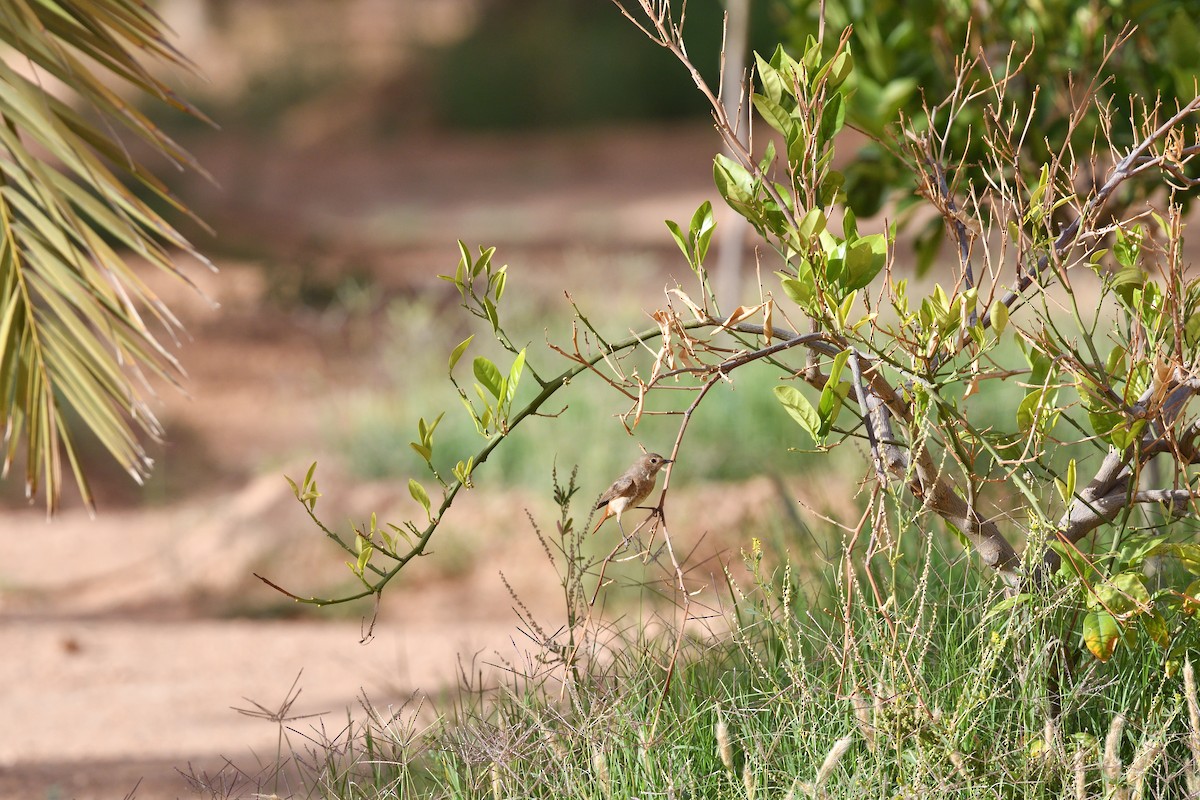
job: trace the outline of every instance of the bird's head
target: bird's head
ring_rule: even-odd
[[[647,453],[639,458],[640,465],[646,474],[650,475],[654,475],[668,464],[673,463],[672,459],[669,459],[657,453]]]

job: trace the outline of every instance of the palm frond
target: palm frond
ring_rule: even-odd
[[[130,89],[204,118],[152,74],[141,58],[191,66],[166,40],[164,24],[147,4],[138,0],[11,0],[0,4],[0,41],[8,47],[0,61],[0,398],[5,410],[2,477],[23,460],[27,495],[44,494],[48,512],[60,503],[64,454],[85,502],[94,502],[80,461],[74,424],[87,429],[135,480],[141,481],[151,466],[141,437],[158,437],[162,431],[145,397],[148,374],[174,382],[183,371],[158,337],[176,335],[178,320],[134,269],[130,257],[185,280],[174,262],[178,253],[200,256],[177,230],[129,187],[136,184],[185,213],[161,182],[131,156],[121,137],[134,136],[181,165],[195,168],[192,158],[125,97]],[[71,97],[53,96],[43,84],[52,78],[70,90]]]

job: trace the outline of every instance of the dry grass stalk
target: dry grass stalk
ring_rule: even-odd
[[[746,759],[743,766],[742,779],[746,794],[747,800],[754,800],[756,789],[756,780],[750,765],[750,760]]]
[[[847,736],[836,741],[826,756],[814,779],[811,783],[801,781],[797,778],[785,796],[785,800],[795,800],[797,788],[807,796],[819,800],[823,800],[828,796],[824,788],[832,773],[852,742],[853,737]]]
[[[1191,756],[1191,763],[1184,768],[1185,778],[1189,796],[1195,797],[1200,796],[1200,704],[1197,700],[1197,696],[1194,669],[1188,658],[1183,668],[1184,684],[1184,693],[1187,705],[1189,722],[1188,743]]]
[[[1082,747],[1075,751],[1073,759],[1074,784],[1075,796],[1076,800],[1088,800],[1086,780],[1086,754]]]
[[[500,800],[504,797],[502,776],[501,776],[499,766],[494,760],[490,767],[491,788],[493,800]]]
[[[597,745],[593,747],[592,761],[593,771],[600,786],[603,794],[606,798],[611,797],[611,783],[606,753],[602,746]]]
[[[733,768],[733,758],[732,747],[728,727],[725,721],[720,704],[716,704],[717,720],[715,727],[715,734],[717,745],[718,754],[721,762],[725,769],[732,772]]]
[[[868,751],[874,753],[876,748],[875,731],[873,716],[874,707],[873,700],[856,692],[850,696],[857,725],[867,745]]]
[[[651,743],[651,738],[648,728],[644,725],[637,725],[638,743],[638,750],[639,760],[645,770],[649,770],[650,766],[649,751]]]
[[[1150,768],[1163,752],[1163,742],[1159,739],[1152,738],[1144,741],[1138,750],[1125,776],[1126,785],[1132,786],[1132,800],[1141,800],[1144,796],[1145,778]]]
[[[1062,744],[1059,728],[1054,716],[1048,715],[1045,720],[1044,725],[1043,738],[1045,747],[1043,755],[1046,760],[1054,759],[1055,761],[1062,762],[1065,751]]]
[[[814,780],[814,784],[818,791],[822,789],[839,762],[852,743],[852,737],[847,736],[836,741],[830,750],[818,771]]]
[[[1110,784],[1115,784],[1120,780],[1122,765],[1119,751],[1126,717],[1122,714],[1116,714],[1113,719],[1108,735],[1106,737],[1102,765],[1102,773],[1106,781]]]

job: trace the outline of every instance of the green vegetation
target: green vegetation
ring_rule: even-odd
[[[821,28],[835,33],[851,25],[855,67],[847,100],[847,121],[875,139],[857,151],[845,170],[848,202],[860,216],[873,215],[891,198],[902,221],[922,206],[902,147],[896,147],[895,133],[902,114],[909,130],[937,132],[954,158],[953,179],[964,185],[982,185],[992,168],[988,151],[1003,144],[979,135],[989,111],[987,103],[971,102],[958,109],[942,101],[963,91],[956,83],[995,93],[993,107],[1002,114],[1017,113],[1027,120],[1029,134],[1007,156],[1032,173],[1060,158],[1065,142],[1084,153],[1099,136],[1110,141],[1118,152],[1133,147],[1137,134],[1130,125],[1106,125],[1104,107],[1120,118],[1139,113],[1139,105],[1159,102],[1168,110],[1196,96],[1192,55],[1200,45],[1200,30],[1190,14],[1177,4],[1122,0],[1045,0],[1033,4],[1024,0],[869,0],[783,0],[792,12],[786,24],[789,49],[799,52]],[[1111,201],[1127,208],[1163,191],[1162,182],[1153,174],[1132,177],[1120,186]],[[917,240],[920,271],[929,268],[946,237],[941,218],[926,219]],[[1076,176],[1082,193],[1098,166],[1081,169]],[[984,58],[963,68],[957,60],[961,53],[972,59],[982,52]],[[1078,115],[1084,95],[1097,104],[1091,112]],[[1181,193],[1175,201],[1188,203],[1189,193]],[[994,78],[1003,78],[1002,85],[989,88]],[[1184,167],[1194,177],[1195,167]]]
[[[1191,664],[1197,647],[1200,546],[1193,541],[1200,493],[1192,468],[1200,459],[1192,366],[1200,353],[1200,283],[1188,276],[1181,249],[1184,196],[1195,186],[1194,90],[1176,106],[1135,102],[1132,116],[1114,111],[1103,72],[1077,90],[1047,89],[1052,109],[1066,108],[1064,130],[1047,129],[1038,98],[1015,92],[1035,63],[969,47],[943,74],[947,89],[880,143],[918,188],[917,199],[950,244],[938,284],[912,285],[894,269],[896,226],[864,219],[878,204],[862,200],[834,157],[860,91],[870,97],[872,41],[822,27],[792,48],[758,53],[751,101],[761,127],[751,150],[689,54],[679,10],[669,3],[633,0],[623,7],[646,35],[692,73],[727,148],[713,160],[716,190],[757,232],[763,285],[754,304],[734,306],[712,292],[706,263],[717,220],[709,203],[668,229],[696,282],[673,289],[649,326],[630,336],[576,304],[570,334],[549,334],[551,357],[516,331],[508,273],[491,248],[461,246],[457,269],[446,276],[477,327],[448,353],[449,401],[419,422],[409,444],[429,475],[407,485],[425,514],[396,526],[375,520],[342,536],[319,521],[315,470],[293,485],[296,495],[324,534],[345,550],[361,587],[340,597],[292,597],[318,607],[378,596],[428,546],[459,495],[489,478],[501,454],[528,441],[529,429],[566,404],[579,403],[589,419],[557,421],[590,438],[609,396],[641,435],[655,410],[674,410],[674,458],[694,451],[703,414],[732,382],[757,374],[782,411],[781,443],[818,451],[821,466],[834,468],[829,451],[859,454],[861,516],[856,527],[827,533],[837,569],[745,546],[746,578],[727,573],[728,597],[720,599],[686,559],[686,533],[672,527],[671,469],[653,512],[629,538],[653,572],[633,582],[647,599],[634,611],[599,594],[620,551],[598,561],[585,557],[568,503],[574,489],[555,488],[563,516],[545,544],[563,574],[565,623],[541,624],[516,600],[525,630],[540,649],[526,668],[510,666],[495,692],[473,691],[420,742],[406,738],[364,795],[665,797],[1146,797],[1200,792],[1200,716]],[[324,771],[308,779],[328,794],[356,796],[346,773]],[[480,449],[464,452],[450,413],[469,423]],[[1133,40],[1128,32],[1097,50],[1115,53]]]
[[[670,594],[675,575],[660,551],[642,574],[607,589],[593,607],[597,562],[582,555],[586,527],[573,518],[569,486],[557,488],[563,514],[552,534],[538,531],[562,578],[564,608],[544,620],[523,612],[521,627],[537,645],[530,659],[518,658],[492,677],[435,702],[413,698],[397,710],[363,704],[367,714],[317,745],[301,721],[278,722],[286,746],[273,767],[246,781],[246,791],[278,791],[289,769],[299,769],[306,796],[349,798],[670,797],[684,798],[885,797],[1179,797],[1197,781],[1199,732],[1191,665],[1166,659],[1152,647],[1130,648],[1106,664],[1088,660],[1061,639],[1074,610],[1069,593],[1002,611],[985,611],[1003,596],[1003,585],[972,566],[951,539],[910,529],[895,561],[864,572],[848,543],[834,572],[814,571],[810,558],[776,560],[748,536],[740,565],[732,565],[724,586],[708,586],[696,601]],[[641,596],[643,607],[613,621],[597,611]],[[1064,661],[1071,665],[1049,706],[1047,679]],[[820,542],[836,554],[842,534],[827,527]],[[685,603],[694,603],[688,628],[677,627]]]

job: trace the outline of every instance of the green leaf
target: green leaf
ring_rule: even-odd
[[[504,391],[503,385],[504,379],[498,367],[486,357],[481,356],[475,358],[473,364],[474,375],[481,385],[491,394],[494,399],[499,400],[503,397]]]
[[[466,489],[474,488],[471,479],[471,473],[473,469],[474,461],[473,457],[464,461],[458,461],[453,471],[456,478]]]
[[[1185,336],[1185,343],[1190,347],[1195,347],[1200,340],[1200,313],[1194,313],[1187,317],[1184,330]]]
[[[494,285],[493,292],[496,302],[500,301],[504,293],[507,279],[507,270],[504,268],[493,274],[492,278]]]
[[[701,204],[693,215],[689,230],[689,238],[695,245],[697,266],[705,260],[716,225],[711,203],[706,200]]]
[[[1144,577],[1139,572],[1127,571],[1118,574],[1106,580],[1097,582],[1093,587],[1092,592],[1088,599],[1088,608],[1104,608],[1116,614],[1123,615],[1142,612],[1150,606],[1151,599],[1144,583]]]
[[[815,442],[819,443],[818,437],[821,425],[820,417],[809,401],[795,387],[779,385],[775,387],[773,391],[778,401],[782,404],[789,415],[808,432]]]
[[[1009,320],[1009,308],[1003,301],[998,299],[991,305],[989,317],[992,328],[997,338],[1001,336],[1006,328]]]
[[[802,259],[797,268],[797,275],[793,277],[784,272],[776,272],[781,280],[781,287],[786,295],[795,303],[805,309],[809,309],[816,292],[816,286],[811,266],[807,260]]]
[[[432,451],[430,447],[416,442],[410,442],[410,447],[427,463],[431,463]]]
[[[833,360],[830,367],[826,383],[822,390],[817,408],[818,416],[820,420],[819,433],[822,438],[826,437],[833,427],[843,405],[843,401],[852,388],[849,382],[841,382],[841,376],[850,355],[850,350],[846,349],[838,353]]]
[[[471,269],[471,277],[474,278],[486,271],[489,271],[491,259],[495,251],[496,247],[480,248],[480,256],[475,261]]]
[[[844,236],[847,241],[853,241],[859,238],[856,215],[852,209],[846,208],[843,213],[843,219],[842,223]]]
[[[782,91],[790,96],[795,94],[794,85],[798,71],[798,64],[784,49],[781,45],[777,45],[769,64],[778,72],[782,85]]]
[[[491,325],[494,332],[498,332],[499,328],[498,311],[493,301],[489,297],[484,297],[482,302],[485,310],[485,314]]]
[[[474,262],[470,254],[469,249],[465,242],[460,239],[457,243],[460,255],[460,268],[467,273],[466,278],[472,278],[476,275],[473,266]],[[462,283],[467,282],[460,278],[457,282]]]
[[[847,326],[851,311],[857,296],[857,291],[852,291],[844,297],[838,308],[838,324],[839,328],[844,328]]]
[[[1037,184],[1030,193],[1026,218],[1033,226],[1039,226],[1045,215],[1042,199],[1048,186],[1049,172],[1049,166],[1044,164],[1041,170],[1039,180]]]
[[[811,242],[814,237],[818,235],[826,229],[826,219],[822,209],[812,209],[806,213],[799,223],[797,228],[797,232],[803,242]]]
[[[1126,450],[1139,440],[1142,432],[1146,425],[1146,420],[1137,420],[1128,424],[1122,416],[1116,426],[1112,428],[1108,435],[1114,447],[1120,450]]]
[[[1166,648],[1170,646],[1170,635],[1168,625],[1164,618],[1159,612],[1155,610],[1141,616],[1140,619],[1144,629],[1151,640],[1155,642],[1159,647]]]
[[[873,234],[858,239],[847,246],[842,285],[847,290],[865,289],[879,273],[887,261],[887,240],[883,234]]]
[[[688,241],[679,225],[675,222],[671,220],[665,220],[665,223],[680,250],[689,264],[694,270],[693,255]]]
[[[790,89],[787,85],[787,82],[778,70],[762,58],[756,51],[754,55],[758,75],[765,97],[777,104],[781,102],[785,94],[790,94]]]
[[[754,106],[761,116],[771,127],[786,138],[797,125],[793,117],[777,102],[763,95],[755,93],[751,98]]]
[[[369,544],[361,544],[366,541],[361,535],[356,537],[359,552],[356,564],[355,574],[361,577],[365,571],[374,551],[374,547]]]
[[[714,178],[718,191],[724,199],[740,213],[744,213],[742,209],[748,209],[755,199],[754,182],[750,174],[740,165],[722,154],[718,154],[714,160]]]
[[[1022,432],[1028,433],[1036,427],[1038,432],[1044,434],[1054,427],[1058,415],[1055,406],[1055,401],[1057,392],[1055,388],[1039,388],[1029,391],[1020,404],[1016,416],[1017,425]]]
[[[1135,271],[1140,275],[1140,270],[1137,269],[1143,235],[1143,231],[1141,225],[1136,225],[1129,231],[1118,228],[1114,245],[1113,252],[1118,264],[1126,270]]]
[[[429,496],[423,486],[414,479],[409,479],[408,486],[410,495],[422,506],[426,513],[428,518],[432,521],[431,508],[431,502]]]
[[[845,49],[832,59],[827,79],[829,88],[836,88],[842,85],[853,72],[853,59],[848,45]]]
[[[1189,543],[1161,542],[1146,555],[1152,556],[1164,556],[1178,560],[1181,566],[1193,575],[1200,575],[1200,545]]]
[[[822,112],[819,128],[819,140],[823,146],[832,141],[841,130],[844,125],[846,113],[846,104],[844,98],[841,94],[835,93],[829,97],[826,105]]]
[[[518,385],[526,359],[526,349],[523,348],[517,355],[510,369],[510,373],[506,383],[506,392],[505,403],[511,405],[516,393]]]

